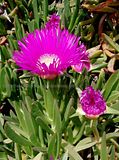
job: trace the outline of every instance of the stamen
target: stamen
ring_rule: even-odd
[[[49,66],[55,62],[55,63],[59,61],[59,57],[57,55],[53,54],[45,54],[41,56],[38,60],[37,64],[40,64],[38,63],[43,64],[44,63],[49,69]]]

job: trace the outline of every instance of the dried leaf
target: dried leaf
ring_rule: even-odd
[[[113,73],[114,71],[115,73],[114,67],[116,59],[114,56],[111,60],[110,58],[110,61],[109,61],[107,66],[109,71]]]
[[[2,45],[6,42],[7,38],[5,36],[1,36],[3,37],[0,37],[0,45]]]

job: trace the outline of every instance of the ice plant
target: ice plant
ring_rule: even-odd
[[[18,41],[19,49],[19,51],[15,51],[13,57],[13,58],[18,66],[23,70],[28,70],[33,73],[37,74],[41,77],[47,79],[53,79],[57,76],[63,73],[67,68],[71,66],[78,65],[81,60],[83,63],[83,53],[85,56],[85,50],[82,46],[84,45],[80,45],[78,44],[79,40],[76,36],[69,33],[66,29],[62,30],[58,27],[59,21],[59,17],[58,17],[54,14],[46,24],[46,27],[40,30],[36,29],[33,33],[30,33],[20,41]],[[85,57],[84,55],[84,59],[85,61]],[[51,28],[50,26],[51,23]]]
[[[55,14],[51,15],[49,20],[46,24],[46,28],[48,29],[52,29],[50,28],[55,27],[57,29],[59,27],[60,23],[60,18],[57,14],[53,13]]]
[[[87,87],[84,91],[83,90],[80,98],[80,100],[81,106],[83,111],[87,117],[94,118],[95,118],[104,113],[106,109],[106,104],[100,91],[97,91],[92,88],[92,86]]]

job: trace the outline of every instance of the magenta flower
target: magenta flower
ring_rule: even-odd
[[[97,91],[92,88],[92,86],[87,87],[84,91],[83,90],[80,98],[80,100],[81,106],[83,111],[87,117],[93,118],[97,117],[105,112],[106,108],[106,104],[102,96],[100,91]]]
[[[51,29],[53,27],[57,29],[59,27],[60,21],[60,17],[54,13],[55,14],[51,15],[49,20],[46,24],[46,28],[49,29]]]
[[[43,78],[48,79],[53,79],[57,76],[62,74],[68,67],[76,65],[82,60],[83,62],[83,55],[81,54],[85,54],[85,50],[82,44],[78,45],[79,40],[76,36],[71,34],[66,30],[61,30],[60,27],[57,27],[59,22],[57,21],[59,21],[56,15],[53,15],[47,23],[45,28],[40,30],[35,30],[34,33],[29,33],[27,37],[25,37],[20,41],[18,41],[19,48],[20,50],[14,52],[13,58],[18,66],[23,70],[28,70],[33,73],[38,75]],[[50,23],[52,27],[49,29],[50,25]]]

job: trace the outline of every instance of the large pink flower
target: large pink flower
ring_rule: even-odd
[[[33,33],[29,33],[27,37],[25,37],[20,41],[18,41],[19,49],[19,51],[15,51],[13,57],[13,58],[18,66],[23,70],[28,70],[32,72],[33,73],[37,74],[41,77],[47,79],[53,79],[58,75],[62,74],[68,67],[73,66],[79,64],[82,54],[85,54],[85,50],[82,48],[83,44],[79,45],[78,44],[79,40],[76,36],[71,34],[66,30],[61,30],[59,26],[57,28],[59,19],[54,15],[53,14],[54,18],[51,17],[50,21],[48,22],[47,23],[45,28],[40,30],[36,29]],[[52,28],[49,28],[49,24],[52,24]],[[55,20],[54,19],[56,20],[53,27],[53,22]],[[52,22],[51,19],[53,19],[53,20]]]
[[[97,117],[105,112],[106,108],[106,104],[100,91],[97,91],[95,90],[90,86],[86,88],[82,93],[80,99],[81,106],[83,111],[87,117],[93,118]]]

